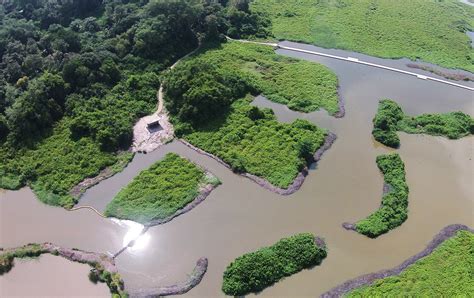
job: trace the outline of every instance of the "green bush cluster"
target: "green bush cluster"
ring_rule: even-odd
[[[458,139],[474,133],[474,118],[462,112],[453,112],[441,114],[424,114],[417,116],[406,116],[397,103],[391,100],[385,99],[380,101],[377,113],[373,121],[374,127],[372,133],[375,139],[385,145],[391,147],[396,148],[400,146],[400,141],[396,131],[402,131],[407,133],[424,134],[443,136],[453,139]]]
[[[471,46],[467,31],[473,31],[474,25],[474,7],[463,4],[458,0],[403,0],[399,1],[385,0],[321,0],[317,1],[311,0],[257,0],[252,2],[251,10],[257,12],[267,12],[272,22],[272,33],[277,39],[284,40],[300,41],[313,44],[327,48],[336,48],[354,51],[385,58],[397,58],[406,57],[412,60],[419,59],[449,68],[458,68],[474,72],[474,51]]]
[[[0,252],[0,275],[8,272],[12,269],[14,262],[14,258],[28,258],[37,257],[46,252],[40,245],[36,244],[29,244],[17,249],[17,250],[4,253]]]
[[[198,114],[202,114],[201,101],[210,103],[204,107],[211,110],[215,114],[229,105],[232,100],[242,97],[244,92],[250,92],[256,94],[262,94],[272,101],[288,105],[293,110],[309,112],[324,108],[331,114],[339,112],[338,97],[338,80],[336,75],[326,67],[320,64],[290,58],[277,55],[270,47],[259,45],[234,42],[228,42],[218,46],[212,44],[203,48],[186,63],[180,65],[166,78],[166,99],[168,109],[173,115],[184,116],[182,111]],[[190,117],[180,117],[185,121],[194,120]],[[178,113],[176,106],[181,108]],[[207,117],[205,113],[201,119]]]
[[[65,118],[56,126],[52,135],[38,143],[35,148],[19,150],[12,153],[6,150],[0,151],[0,159],[2,163],[0,167],[0,174],[6,174],[6,176],[0,179],[0,187],[14,189],[29,183],[40,200],[47,204],[69,208],[73,206],[76,199],[69,195],[69,191],[80,182],[86,178],[95,176],[105,167],[114,165],[119,159],[115,154],[102,151],[99,144],[87,136],[76,141],[71,138],[71,133],[68,127],[70,119]]]
[[[89,265],[93,267],[89,273],[89,279],[94,283],[101,282],[106,283],[109,288],[110,292],[112,293],[112,297],[128,297],[127,293],[124,290],[124,283],[122,278],[119,273],[115,272],[113,273],[106,270],[101,264],[97,263],[89,263]]]
[[[105,215],[122,219],[128,219],[145,224],[153,220],[164,219],[172,215],[178,210],[184,207],[196,198],[199,193],[200,186],[210,183],[216,185],[220,183],[217,179],[206,178],[205,172],[200,168],[188,160],[169,152],[163,159],[157,162],[134,178],[132,182],[122,189],[106,208]]]
[[[195,146],[220,158],[231,166],[235,172],[247,172],[266,179],[273,185],[283,188],[288,188],[298,174],[312,159],[312,155],[324,143],[327,132],[304,120],[299,119],[290,124],[280,123],[269,109],[262,110],[250,105],[252,98],[248,97],[236,101],[232,104],[228,112],[220,117],[212,120],[198,128],[190,128],[183,138]]]
[[[228,295],[239,296],[254,292],[258,292],[286,277],[296,273],[304,269],[320,264],[327,254],[326,248],[316,244],[314,236],[309,233],[302,233],[287,238],[283,238],[273,245],[269,247],[262,248],[254,252],[242,255],[233,261],[224,272],[222,289],[224,293]]]
[[[384,176],[384,182],[389,188],[388,193],[384,194],[380,208],[366,218],[356,223],[356,231],[369,237],[374,238],[379,236],[401,225],[407,219],[408,207],[408,199],[409,189],[406,183],[405,176],[405,168],[403,162],[398,154],[394,154],[381,155],[376,158],[377,165]]]
[[[407,268],[397,276],[392,276],[374,281],[371,285],[361,287],[347,294],[348,297],[461,297],[470,297],[474,291],[474,279],[473,275],[474,261],[474,233],[467,231],[459,231],[455,236],[445,241],[429,255],[419,260],[415,263]]]

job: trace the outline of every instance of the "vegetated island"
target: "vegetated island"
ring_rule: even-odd
[[[322,1],[304,0],[296,1],[290,0],[257,0],[251,3],[252,11],[268,14],[272,24],[272,32],[276,39],[306,42],[327,48],[336,48],[354,51],[384,58],[408,58],[414,61],[421,60],[449,68],[456,68],[474,72],[474,51],[466,31],[473,31],[474,23],[474,7],[463,4],[458,0],[434,1],[419,0],[403,1],[379,0],[380,1],[364,0]]]
[[[225,34],[235,38],[266,37],[270,22],[262,15],[251,13],[246,2],[186,1],[55,1],[39,0],[35,1],[3,1],[0,17],[0,188],[15,189],[28,185],[42,202],[52,205],[71,208],[85,189],[123,169],[133,155],[128,151],[132,143],[133,125],[142,117],[153,113],[156,108],[156,93],[160,85],[162,73],[177,60],[196,48],[199,43],[225,41]]]
[[[354,224],[344,223],[343,227],[347,229],[356,231],[371,238],[375,238],[401,225],[407,219],[408,207],[408,199],[409,189],[405,177],[405,168],[403,162],[398,154],[392,153],[393,154],[381,155],[376,158],[376,162],[378,167],[384,176],[384,193],[380,208],[366,218]]]
[[[348,281],[321,295],[322,298],[347,296],[348,297],[378,297],[383,296],[436,297],[468,297],[474,292],[474,281],[472,273],[474,266],[474,230],[464,225],[450,225],[441,230],[428,245],[425,250],[410,258],[395,268],[365,275]]]
[[[117,195],[107,206],[105,212],[105,216],[131,220],[150,226],[161,224],[167,222],[180,215],[189,211],[200,203],[209,195],[211,191],[221,183],[218,178],[211,173],[199,167],[190,161],[173,153],[168,153],[163,159],[157,162],[134,178],[133,181],[120,191]]]
[[[189,276],[188,280],[175,285],[162,287],[143,288],[139,290],[132,290],[128,293],[125,289],[124,281],[119,274],[113,258],[105,254],[84,251],[76,249],[63,248],[50,243],[44,243],[42,244],[30,244],[20,247],[12,249],[0,250],[0,275],[7,273],[14,267],[14,258],[31,258],[38,257],[43,254],[50,254],[63,257],[71,261],[90,265],[92,267],[88,277],[93,283],[102,282],[107,284],[113,297],[158,297],[170,295],[177,295],[186,293],[200,283],[207,270],[208,264],[207,258],[199,258],[193,271]]]
[[[309,233],[302,233],[287,238],[283,238],[273,245],[269,247],[262,248],[254,252],[242,255],[233,261],[224,272],[222,289],[225,294],[235,296],[242,296],[251,293],[258,292],[275,283],[285,277],[320,264],[327,254],[325,242],[320,238],[315,237]]]
[[[279,123],[271,110],[251,106],[252,96],[270,87],[274,95],[283,98],[298,98],[301,88],[299,83],[277,83],[283,79],[283,73],[290,82],[296,77],[304,82],[309,82],[314,79],[309,76],[299,76],[294,68],[290,73],[285,67],[302,64],[296,60],[275,55],[271,49],[263,46],[233,42],[229,42],[219,48],[202,48],[204,52],[193,56],[176,66],[165,78],[165,102],[175,129],[175,133],[188,146],[215,159],[233,170],[251,179],[267,189],[283,195],[288,195],[299,189],[307,173],[307,165],[320,159],[323,152],[329,148],[335,139],[334,135],[317,127],[306,120],[297,120],[291,124]],[[336,80],[329,90],[336,91]],[[312,72],[318,72],[318,66],[314,69],[308,65]],[[268,76],[268,82],[258,76]],[[234,55],[238,63],[232,63]],[[332,102],[337,108],[337,99]]]
[[[417,116],[409,116],[405,115],[400,106],[395,102],[388,99],[380,100],[377,113],[373,121],[374,127],[372,133],[375,139],[379,142],[389,147],[396,148],[400,147],[400,141],[396,131],[401,131],[412,134],[424,134],[447,137],[450,139],[457,139],[474,134],[474,118],[460,111],[440,114],[424,114]]]

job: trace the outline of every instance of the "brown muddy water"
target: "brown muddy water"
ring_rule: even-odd
[[[279,50],[278,53],[322,63],[334,70],[340,78],[340,94],[346,104],[346,116],[338,120],[322,112],[303,114],[294,112],[259,97],[253,104],[263,107],[271,107],[280,120],[286,122],[299,118],[305,118],[337,134],[338,138],[332,148],[326,152],[317,167],[311,171],[301,189],[291,196],[283,197],[269,192],[249,180],[236,175],[212,159],[204,157],[175,141],[150,154],[137,155],[125,171],[88,190],[81,201],[80,205],[91,205],[102,210],[115,194],[139,172],[164,156],[165,152],[176,152],[209,169],[224,182],[207,199],[193,210],[164,225],[151,228],[133,249],[129,249],[117,257],[117,264],[128,288],[136,288],[154,285],[169,285],[186,279],[199,257],[206,256],[209,260],[208,271],[201,283],[186,295],[198,297],[221,296],[222,273],[231,261],[244,253],[272,244],[281,238],[300,232],[311,232],[326,239],[328,247],[328,256],[321,265],[294,275],[261,292],[258,296],[316,296],[346,280],[367,273],[393,267],[423,249],[436,233],[446,225],[456,223],[474,226],[474,161],[474,137],[454,141],[442,138],[400,133],[402,146],[398,151],[406,165],[407,181],[410,188],[408,220],[399,228],[376,239],[371,239],[343,229],[341,224],[347,221],[352,222],[365,217],[379,206],[382,194],[383,179],[374,161],[377,155],[394,151],[374,142],[371,136],[372,122],[380,98],[390,98],[398,102],[407,114],[419,114],[425,112],[445,112],[459,110],[474,115],[474,93],[463,89],[418,79],[400,74],[341,61]],[[117,252],[126,238],[140,230],[139,226],[103,219],[88,210],[72,212],[45,206],[36,201],[31,191],[24,189],[17,192],[0,193],[0,246],[7,247],[18,246],[30,242],[50,241],[63,246],[103,252]],[[353,53],[288,43],[289,45],[360,58],[373,62],[403,68],[406,61],[377,59]]]
[[[30,296],[39,296],[48,297],[55,296],[59,297],[74,296],[110,297],[110,293],[108,287],[102,283],[94,284],[89,281],[88,276],[90,268],[88,265],[71,262],[63,258],[47,254],[35,259],[30,259],[16,260],[14,268],[7,274],[0,276],[0,297],[6,297],[19,296],[23,297]]]

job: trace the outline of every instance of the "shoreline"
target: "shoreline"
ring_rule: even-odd
[[[414,63],[407,63],[406,66],[410,68],[417,69],[431,73],[432,73],[450,80],[459,81],[465,81],[469,82],[470,81],[474,81],[474,76],[467,74],[462,73],[459,71],[463,71],[465,70],[456,69],[452,69],[452,72],[448,72],[447,70],[439,69],[438,69],[434,67],[413,62]],[[454,71],[458,71],[459,72],[454,72]]]
[[[99,174],[93,177],[86,178],[82,181],[76,185],[69,191],[69,195],[71,195],[77,202],[73,205],[77,205],[80,199],[85,192],[90,188],[96,185],[105,180],[110,178],[119,173],[123,171],[133,159],[135,153],[131,153],[133,154],[131,158],[123,161],[118,161],[120,170],[115,170],[111,169],[118,164],[111,165],[105,168],[99,172]],[[128,150],[127,153],[132,151]],[[74,207],[69,209],[73,209]]]
[[[358,233],[357,228],[357,223],[344,222],[342,225],[343,228],[349,231],[353,231]],[[383,189],[382,198],[392,190],[392,186],[384,182],[383,185]],[[381,201],[379,208],[383,206],[383,205]],[[363,235],[362,233],[361,235]]]
[[[159,287],[129,291],[130,297],[157,297],[175,295],[179,295],[187,293],[201,282],[204,276],[207,271],[208,265],[208,258],[203,257],[198,260],[194,269],[186,281],[169,286]]]
[[[241,176],[249,179],[260,186],[270,191],[280,195],[287,196],[292,194],[299,190],[303,184],[305,179],[308,174],[308,164],[298,174],[290,185],[286,189],[277,187],[272,184],[267,180],[261,177],[248,173],[234,173]],[[310,164],[318,163],[321,159],[324,153],[330,148],[337,138],[337,137],[334,133],[328,132],[325,141],[322,145],[313,155],[313,160]],[[200,154],[209,157],[213,159],[230,170],[232,170],[231,166],[218,157],[199,148],[193,145],[180,137],[179,141],[186,146]]]
[[[41,244],[29,244],[21,247],[6,249],[4,250],[0,248],[0,256],[8,254],[14,254],[18,251],[38,248],[34,253],[34,257],[38,257],[44,254],[49,254],[62,257],[70,261],[90,265],[91,269],[89,276],[92,282],[103,282],[107,284],[112,294],[121,297],[153,297],[184,294],[191,290],[201,282],[208,268],[208,258],[202,257],[198,260],[194,269],[186,281],[169,286],[159,287],[152,287],[128,292],[125,287],[125,283],[120,275],[115,263],[115,256],[112,257],[102,253],[90,252],[77,249],[64,248],[48,242]],[[24,258],[25,257],[13,256],[10,260],[9,266],[2,274],[7,274],[14,266],[14,258]],[[101,276],[105,274],[111,277],[104,280]]]
[[[425,249],[406,260],[398,266],[391,269],[383,270],[378,272],[366,274],[356,278],[347,281],[333,288],[327,292],[324,293],[319,297],[324,298],[340,297],[357,288],[364,286],[370,285],[377,280],[392,276],[398,275],[408,267],[412,265],[419,260],[429,255],[440,245],[445,241],[456,235],[457,232],[463,230],[474,233],[474,230],[464,225],[454,224],[445,227],[431,240]]]
[[[30,244],[20,247],[2,250],[0,250],[0,256],[6,256],[6,263],[2,265],[7,269],[2,271],[2,275],[8,273],[14,266],[14,260],[17,258],[34,257],[38,257],[44,254],[49,254],[62,257],[70,261],[89,265],[91,268],[89,275],[91,282],[103,282],[108,286],[111,293],[124,297],[128,295],[124,290],[124,283],[115,264],[114,258],[102,253],[97,253],[76,249],[64,248],[48,242],[40,244]],[[15,255],[18,251],[19,255]],[[104,275],[109,277],[103,277]]]

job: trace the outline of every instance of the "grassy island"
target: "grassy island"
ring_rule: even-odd
[[[371,284],[354,290],[345,296],[350,297],[393,297],[397,296],[412,297],[468,297],[474,293],[474,279],[473,275],[474,261],[474,233],[465,230],[458,231],[456,235],[445,241],[440,245],[429,255],[415,262],[399,274],[381,279],[377,280]]]
[[[379,236],[401,225],[407,219],[408,207],[408,197],[409,189],[405,180],[405,170],[403,162],[398,154],[379,155],[376,160],[377,165],[384,176],[384,181],[385,185],[384,190],[385,193],[382,199],[381,207],[375,212],[366,218],[355,223],[355,230],[360,233],[369,237],[374,238]]]
[[[270,109],[260,109],[250,105],[252,98],[248,97],[234,102],[226,114],[206,124],[187,133],[183,136],[186,141],[199,148],[218,157],[231,166],[233,170],[239,173],[249,173],[265,179],[275,186],[282,188],[288,188],[301,170],[307,165],[315,151],[323,145],[327,132],[304,120],[299,119],[290,124],[279,123]]]
[[[323,241],[315,238],[312,234],[304,233],[287,238],[282,239],[270,247],[266,247],[239,257],[228,266],[224,273],[222,289],[224,293],[228,295],[239,296],[254,292],[258,292],[286,277],[313,266],[320,264],[327,254],[325,245]]]
[[[336,48],[354,51],[385,58],[397,58],[406,57],[414,60],[419,59],[449,68],[458,68],[474,72],[474,51],[471,47],[469,38],[465,32],[474,30],[474,8],[461,3],[457,0],[436,1],[432,0],[405,0],[401,1],[383,0],[376,1],[368,0],[331,0],[325,1],[303,0],[257,0],[252,3],[251,9],[256,12],[268,13],[272,23],[272,32],[276,38],[310,43],[327,48]]]
[[[391,100],[386,99],[380,101],[377,113],[373,121],[374,127],[372,133],[375,139],[385,145],[391,147],[396,148],[400,146],[400,141],[396,131],[401,131],[414,134],[426,134],[447,137],[451,139],[458,139],[474,133],[474,118],[462,112],[455,112],[440,114],[424,114],[417,116],[406,116],[399,105],[395,102]]]
[[[287,105],[291,109],[304,112],[311,112],[323,108],[333,115],[339,112],[338,81],[337,76],[326,66],[316,63],[277,55],[272,48],[267,46],[229,41],[221,45],[209,44],[191,58],[194,64],[202,63],[217,66],[219,72],[233,76],[245,82],[255,94],[261,94],[275,102]]]
[[[121,190],[106,208],[105,215],[107,216],[131,220],[145,224],[155,221],[164,220],[174,215],[178,210],[183,208],[201,195],[202,190],[210,186],[216,186],[221,183],[218,179],[194,164],[190,161],[172,153],[168,153],[164,158],[145,170],[135,177],[131,183]]]

